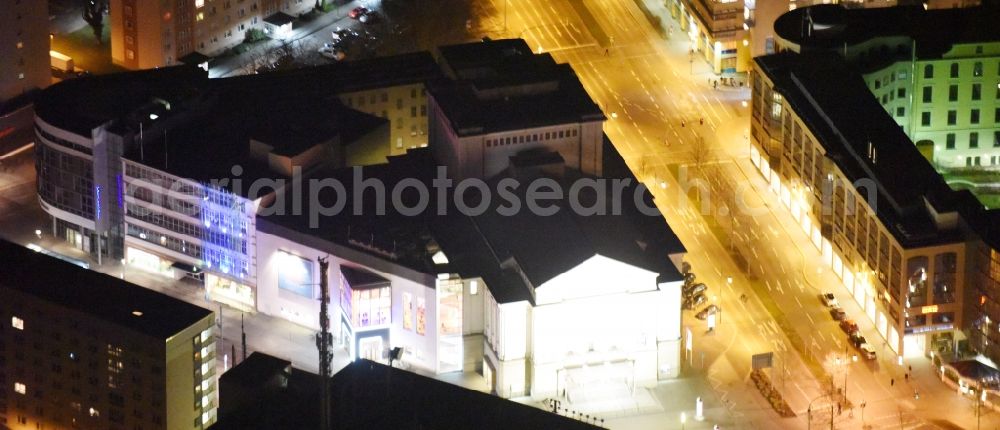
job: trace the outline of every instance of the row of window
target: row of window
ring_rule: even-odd
[[[973,101],[977,101],[982,100],[982,83],[972,83],[970,86],[970,99]],[[922,97],[921,99],[923,103],[933,103],[933,86],[924,86],[922,89]],[[959,99],[959,86],[956,84],[949,85],[948,102],[957,102]],[[1000,100],[1000,85],[998,85],[994,98]]]
[[[979,148],[979,132],[969,132],[968,149],[975,149]],[[947,133],[946,136],[945,149],[956,149],[956,133]],[[996,148],[1000,147],[1000,131],[993,131],[993,138],[992,147]]]
[[[974,62],[970,71],[972,77],[982,77],[984,72],[984,67],[983,62],[979,61]],[[952,62],[949,66],[949,78],[959,78],[962,66],[957,62]],[[923,79],[933,79],[935,75],[935,68],[934,64],[925,64],[923,70]],[[998,63],[997,74],[1000,75],[1000,63]]]
[[[981,121],[981,110],[977,108],[969,109],[969,123],[972,125],[978,125]],[[957,125],[957,120],[958,110],[947,110],[947,126],[953,126]],[[921,113],[921,126],[928,127],[932,126],[932,112],[926,111]],[[1000,107],[994,109],[994,123],[1000,126]],[[897,111],[897,115],[901,112],[898,107]]]
[[[501,146],[513,144],[536,142],[543,140],[560,139],[579,136],[576,128],[572,129],[562,130],[550,132],[528,134],[503,138],[493,139],[486,139],[486,146],[489,147]]]

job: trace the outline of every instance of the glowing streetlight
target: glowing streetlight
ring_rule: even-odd
[[[682,426],[682,430],[684,429],[686,421],[686,414],[685,412],[681,412],[680,415],[680,422]]]

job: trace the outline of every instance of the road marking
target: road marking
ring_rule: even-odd
[[[803,306],[801,302],[797,296],[793,296],[794,299],[800,308],[803,308]]]
[[[815,325],[815,321],[812,318],[808,313],[805,313],[805,315],[810,322],[810,325]]]

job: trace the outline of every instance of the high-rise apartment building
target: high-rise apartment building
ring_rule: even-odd
[[[296,16],[311,9],[316,3],[311,0],[176,0],[154,1],[132,0],[110,0],[111,44],[112,58],[115,63],[130,69],[146,69],[178,64],[180,58],[196,52],[205,55],[216,55],[241,43],[249,29],[265,30],[265,20],[278,14],[283,17]]]
[[[48,7],[46,1],[13,0],[4,2],[4,9],[0,16],[0,56],[0,92],[0,109],[4,102],[34,89],[43,88],[49,85],[52,77],[50,67],[48,25]]]
[[[213,312],[98,272],[94,272],[6,241],[0,241],[0,322],[0,427],[16,430],[100,428],[120,430],[143,429],[185,430],[207,428],[216,421],[217,407],[215,320]]]

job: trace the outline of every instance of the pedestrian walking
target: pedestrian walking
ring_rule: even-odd
[[[604,54],[606,56],[610,55],[609,54],[609,51],[606,47]]]
[[[685,127],[685,121],[682,120],[681,122],[681,126],[682,128]]]
[[[906,373],[905,375],[905,379],[908,383],[909,376],[909,373]]]
[[[912,365],[908,365],[908,371],[912,373]]]
[[[713,81],[713,88],[716,89],[717,89],[718,85],[718,81]]]
[[[704,125],[704,120],[705,119],[701,118],[700,117],[699,122],[700,125]]]
[[[891,378],[890,381],[890,386],[894,386],[894,378]]]
[[[839,416],[842,412],[842,403],[838,402],[837,407],[837,413]]]

